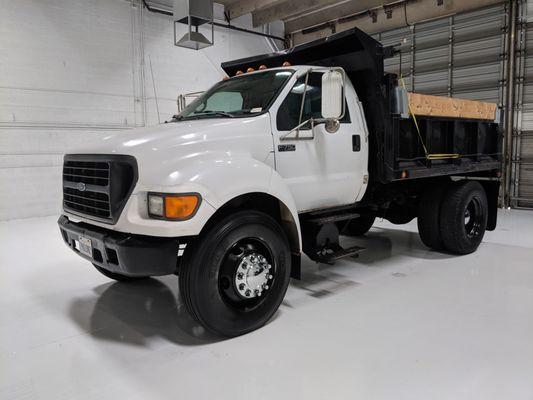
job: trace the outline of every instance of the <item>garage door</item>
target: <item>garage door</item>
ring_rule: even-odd
[[[511,177],[511,202],[513,207],[520,208],[533,208],[533,9],[532,2],[528,1],[527,5],[522,4],[520,10],[520,24],[518,30],[518,49],[516,60],[517,77],[515,86],[516,94],[515,98],[516,102],[515,127],[513,134],[512,164]]]
[[[490,101],[502,105],[504,96],[504,74],[505,30],[507,15],[507,5],[503,4],[473,12],[465,13],[390,31],[373,35],[385,45],[400,45],[401,54],[385,61],[385,68],[387,72],[401,73],[409,90],[429,94],[444,95]]]

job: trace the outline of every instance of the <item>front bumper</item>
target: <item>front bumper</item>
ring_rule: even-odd
[[[172,274],[176,272],[180,247],[180,243],[177,238],[145,236],[118,232],[84,223],[74,223],[65,216],[61,216],[58,221],[62,236],[66,244],[79,255],[102,268],[120,274],[128,276],[156,276]],[[77,249],[75,241],[79,241],[80,236],[91,240],[92,250],[92,257],[83,254]]]

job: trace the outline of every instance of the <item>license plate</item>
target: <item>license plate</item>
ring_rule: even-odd
[[[92,246],[91,239],[80,236],[79,235],[78,242],[78,250],[83,254],[92,258]]]

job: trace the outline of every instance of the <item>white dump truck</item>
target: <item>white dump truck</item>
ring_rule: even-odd
[[[120,282],[177,273],[181,298],[191,315],[212,332],[227,337],[241,335],[264,325],[281,304],[291,277],[299,279],[302,254],[317,262],[330,263],[340,258],[358,254],[362,247],[342,248],[338,235],[364,235],[378,216],[399,225],[417,218],[421,241],[431,249],[460,255],[475,252],[486,230],[496,226],[501,157],[499,111],[494,104],[406,93],[396,75],[383,72],[383,60],[395,52],[355,28],[320,40],[275,53],[221,64],[229,77],[215,84],[166,124],[114,135],[76,153],[65,155],[63,170],[63,212],[58,222],[64,242],[78,254],[91,262],[101,273]]]

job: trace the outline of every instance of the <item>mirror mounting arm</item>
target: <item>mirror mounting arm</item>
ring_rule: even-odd
[[[314,139],[314,128],[317,122],[317,120],[313,118],[304,121],[300,123],[295,127],[291,130],[285,134],[279,137],[281,141],[286,140],[310,140]],[[299,134],[300,128],[310,123],[311,125],[311,131],[312,135],[309,137],[300,137]],[[295,132],[296,132],[296,136],[292,138],[288,136],[290,135]]]
[[[306,94],[307,92],[308,80],[310,72],[310,70],[309,69],[306,73],[306,74],[303,93],[301,102],[300,107],[299,120],[298,124],[296,128],[297,129],[296,134],[296,138],[298,139],[299,138],[300,128],[302,124],[303,110],[304,110]]]

